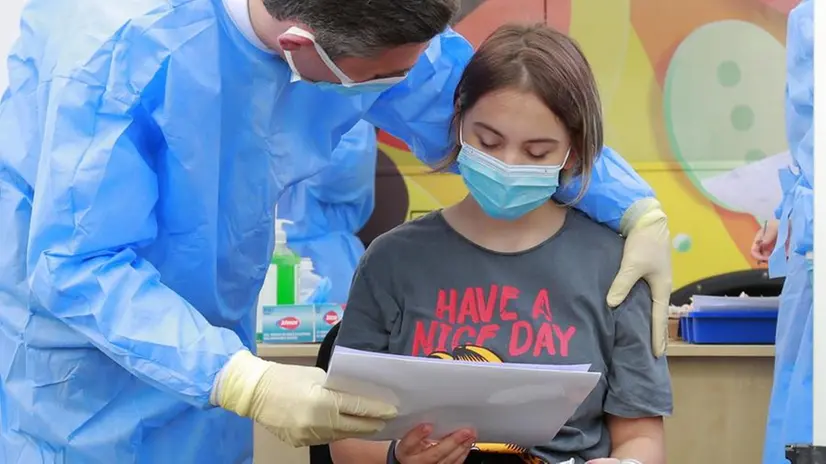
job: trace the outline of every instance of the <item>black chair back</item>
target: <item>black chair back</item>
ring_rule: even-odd
[[[331,358],[336,338],[339,331],[339,324],[337,323],[325,337],[320,346],[316,362],[316,367],[320,368],[327,372]],[[310,446],[310,464],[334,464],[330,454],[330,450],[328,445]]]

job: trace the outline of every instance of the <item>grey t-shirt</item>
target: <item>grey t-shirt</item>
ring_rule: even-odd
[[[656,360],[651,353],[651,294],[646,283],[638,283],[620,308],[610,310],[604,300],[620,265],[624,241],[618,234],[571,209],[560,231],[542,244],[520,253],[499,253],[481,248],[453,230],[438,211],[394,228],[374,241],[361,260],[352,285],[337,344],[351,348],[379,352],[493,362],[565,364],[591,364],[591,370],[603,374],[597,386],[551,443],[532,449],[531,453],[554,464],[574,457],[577,463],[610,455],[611,445],[604,414],[628,418],[666,416],[672,413],[671,383],[665,357]]]

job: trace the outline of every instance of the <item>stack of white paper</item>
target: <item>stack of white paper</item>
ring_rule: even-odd
[[[779,297],[752,297],[744,296],[734,297],[697,295],[692,296],[692,310],[697,311],[746,310],[777,310],[779,306]]]
[[[434,424],[434,437],[443,436],[463,427],[471,427],[477,431],[479,443],[510,443],[528,447],[549,442],[557,433],[595,386],[600,377],[599,373],[587,372],[589,365],[564,366],[548,365],[481,363],[382,354],[335,347],[326,381],[326,388],[384,401],[399,407],[399,417],[388,423],[382,432],[370,438],[376,440],[398,439],[415,426],[424,423]]]

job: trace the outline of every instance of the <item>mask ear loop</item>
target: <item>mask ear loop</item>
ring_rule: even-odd
[[[346,75],[332,60],[319,44],[316,42],[314,34],[295,26],[293,26],[286,31],[285,34],[290,34],[305,38],[312,42],[317,53],[322,61],[328,68],[340,81],[343,86],[348,87],[354,86],[355,82]],[[298,74],[292,61],[292,57],[290,52],[286,52],[285,56],[294,74]]]
[[[365,84],[380,84],[395,85],[406,79],[407,73],[402,76],[376,79],[366,82],[356,82],[344,73],[335,63],[321,46],[317,43],[313,34],[300,28],[293,26],[285,32],[311,40],[317,53],[322,61],[327,67],[339,80],[343,87],[353,87]],[[294,64],[291,52],[285,51],[285,57],[292,71],[291,82],[301,80],[301,76]]]
[[[292,53],[293,52],[285,50],[285,58],[291,71],[290,83],[294,83],[302,80],[302,76],[297,69],[293,60]]]
[[[571,150],[570,144],[569,147],[567,150],[563,160],[559,166],[560,167],[560,171],[564,169],[565,169],[565,164],[566,166]]]

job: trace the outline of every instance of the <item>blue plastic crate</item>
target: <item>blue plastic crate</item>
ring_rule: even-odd
[[[695,311],[681,318],[680,325],[681,338],[688,343],[701,344],[773,344],[775,340],[778,310],[768,310],[762,309],[749,311],[745,310]]]
[[[682,340],[689,343],[691,342],[690,322],[687,316],[680,317],[679,326],[679,335]]]

